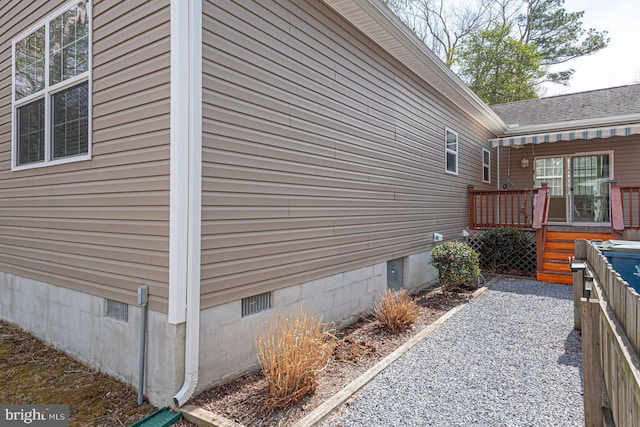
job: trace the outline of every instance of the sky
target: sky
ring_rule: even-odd
[[[594,28],[599,31],[606,30],[610,39],[609,45],[605,49],[586,57],[576,59],[564,64],[561,69],[572,68],[576,70],[568,87],[557,85],[545,85],[546,93],[542,96],[550,96],[632,84],[636,79],[640,84],[640,1],[636,0],[565,0],[564,8],[570,12],[584,10],[583,29]]]

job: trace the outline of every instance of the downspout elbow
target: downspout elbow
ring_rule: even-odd
[[[184,405],[190,398],[194,393],[196,389],[198,381],[198,370],[196,369],[186,374],[184,383],[181,389],[178,391],[173,400],[176,407],[180,407]]]

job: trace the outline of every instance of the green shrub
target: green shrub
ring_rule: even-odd
[[[437,275],[441,285],[445,291],[452,291],[465,284],[469,284],[477,278],[480,273],[478,254],[469,244],[460,242],[447,242],[433,249],[430,262],[437,270]]]
[[[477,246],[480,256],[480,264],[482,268],[493,273],[513,270],[518,260],[529,255],[532,244],[522,230],[510,227],[498,227],[486,231],[479,236]],[[535,257],[535,247],[533,251]]]

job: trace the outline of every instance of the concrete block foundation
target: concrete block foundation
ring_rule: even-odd
[[[139,306],[128,305],[128,321],[116,320],[106,316],[106,299],[6,273],[0,273],[0,319],[17,325],[61,350],[92,366],[136,387],[138,381],[139,343],[141,312]],[[168,323],[166,314],[153,311],[148,311],[148,322],[145,382],[145,394],[154,405],[161,406],[171,405],[173,396],[182,385],[184,365],[184,325],[172,325]]]

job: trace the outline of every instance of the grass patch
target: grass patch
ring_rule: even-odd
[[[137,391],[132,387],[119,381],[112,377],[87,366],[19,328],[6,322],[0,321],[0,401],[4,404],[62,404],[70,406],[70,427],[88,426],[105,427],[128,425],[154,411],[155,407],[147,402],[137,407]]]

